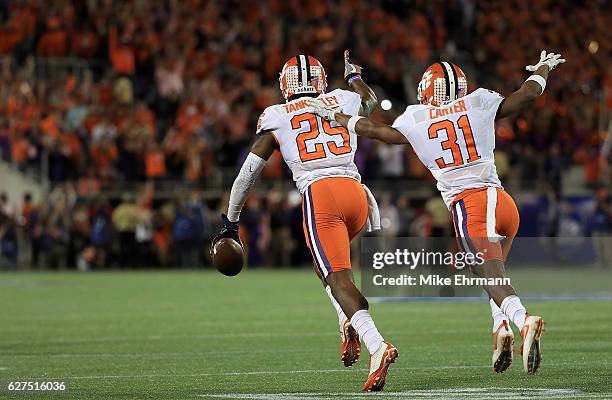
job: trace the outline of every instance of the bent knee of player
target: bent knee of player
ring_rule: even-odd
[[[350,270],[348,269],[338,269],[329,273],[326,278],[327,281],[330,286],[340,288],[342,288],[350,284],[353,284],[351,277]]]
[[[484,263],[470,266],[470,270],[476,275],[480,277],[505,277],[505,267],[503,259],[501,257],[497,258],[486,259]]]
[[[341,297],[344,298],[345,296],[352,297],[354,301],[358,302],[359,306],[359,309],[369,309],[369,304],[366,298],[364,297],[356,286],[353,279],[352,272],[350,269],[344,269],[342,270],[330,272],[326,279],[327,283],[331,286],[332,292],[337,299]]]

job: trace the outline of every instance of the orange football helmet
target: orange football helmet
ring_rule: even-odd
[[[321,94],[325,92],[327,85],[326,75],[322,64],[315,58],[308,55],[300,54],[288,60],[284,65],[280,74],[279,81],[280,89],[284,97],[288,101],[294,95],[309,93],[312,94]]]
[[[430,104],[436,106],[440,106],[446,103],[450,102],[467,94],[467,80],[465,75],[461,69],[456,65],[452,63],[442,61],[431,65],[426,70],[418,86],[418,91],[417,98],[421,104]]]

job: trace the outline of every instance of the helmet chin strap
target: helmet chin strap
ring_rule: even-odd
[[[290,96],[286,99],[286,102],[288,102],[304,97],[312,97],[314,98],[318,96],[320,94],[316,93],[297,93],[299,94],[294,94]]]

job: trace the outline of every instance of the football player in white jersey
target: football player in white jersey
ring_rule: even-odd
[[[421,104],[408,106],[403,114],[397,118],[392,126],[381,124],[362,117],[346,115],[336,108],[315,99],[308,101],[317,114],[348,128],[349,132],[394,144],[410,144],[421,161],[437,180],[437,186],[454,218],[455,233],[464,251],[482,254],[485,261],[482,265],[473,265],[472,270],[477,276],[489,278],[505,278],[504,263],[519,226],[519,215],[514,201],[503,188],[498,178],[494,161],[495,135],[494,122],[529,107],[544,90],[549,72],[565,61],[560,55],[542,51],[539,62],[525,68],[533,73],[518,90],[505,98],[496,92],[480,88],[468,94],[466,77],[460,67],[448,62],[436,63],[427,68],[418,87],[418,98]],[[514,336],[506,321],[511,320],[521,332],[523,367],[526,373],[534,374],[541,364],[540,337],[544,329],[544,319],[527,313],[513,286],[485,286],[489,296],[494,322],[493,331],[494,347],[492,365],[495,372],[503,372],[512,363]]]
[[[338,89],[326,93],[327,81],[323,65],[313,57],[301,54],[288,60],[280,73],[280,88],[287,103],[268,106],[259,119],[256,131],[258,137],[232,186],[227,214],[222,216],[224,227],[213,243],[226,236],[238,240],[238,223],[241,210],[252,185],[274,150],[279,150],[292,172],[297,186],[303,197],[302,206],[306,241],[312,255],[315,268],[338,315],[342,340],[341,359],[347,368],[356,362],[360,354],[360,337],[370,353],[370,372],[362,391],[379,391],[383,388],[389,366],[398,356],[398,350],[381,336],[369,313],[367,301],[354,284],[350,258],[350,242],[368,223],[368,201],[374,198],[360,182],[360,176],[354,161],[358,137],[336,122],[330,122],[314,114],[307,104],[308,98],[317,98],[323,104],[341,109],[348,115],[368,115],[377,103],[376,94],[361,80],[361,67],[351,64],[347,50],[345,54],[345,81],[353,91]]]

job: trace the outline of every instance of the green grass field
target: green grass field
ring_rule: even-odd
[[[367,358],[365,354],[356,366],[346,369],[340,365],[336,316],[313,271],[273,271],[246,272],[233,279],[211,272],[188,272],[0,274],[0,380],[58,379],[68,381],[69,393],[57,397],[81,399],[326,399],[365,398],[373,395],[358,393],[367,373]],[[543,366],[535,377],[523,374],[519,357],[506,373],[497,375],[490,371],[490,310],[487,303],[439,303],[425,302],[372,304],[371,310],[381,332],[400,349],[400,359],[392,366],[384,392],[374,398],[468,398],[472,399],[557,398],[612,398],[612,301],[525,301],[527,308],[544,316],[548,325],[543,340]],[[0,398],[23,398],[27,397],[0,391]]]

